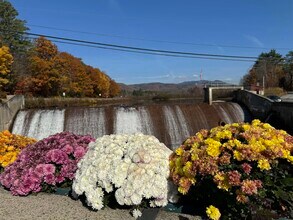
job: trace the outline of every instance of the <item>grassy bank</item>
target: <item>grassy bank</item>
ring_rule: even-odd
[[[25,108],[59,108],[72,107],[83,106],[94,107],[98,106],[117,105],[139,105],[167,103],[202,103],[204,99],[200,98],[176,98],[162,99],[142,98],[143,97],[137,98],[130,97],[126,98],[64,98],[60,97],[44,98],[38,97],[40,98],[25,98]]]

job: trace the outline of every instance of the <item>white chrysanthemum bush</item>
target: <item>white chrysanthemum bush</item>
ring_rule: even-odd
[[[168,199],[169,156],[173,152],[156,138],[152,136],[140,134],[132,135],[106,135],[89,144],[88,152],[78,164],[78,168],[75,179],[73,183],[73,191],[78,195],[85,195],[88,205],[94,209],[99,210],[104,207],[105,195],[114,194],[116,200],[119,205],[138,206],[144,202],[148,202],[149,207],[159,207],[167,205]]]

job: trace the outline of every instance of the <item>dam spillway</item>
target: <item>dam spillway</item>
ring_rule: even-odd
[[[21,110],[17,115],[14,122],[12,130],[13,133],[27,136],[35,138],[39,140],[53,134],[64,131],[69,131],[78,134],[89,134],[96,138],[109,134],[131,134],[139,132],[145,134],[154,135],[162,142],[173,149],[177,147],[188,137],[194,134],[201,129],[209,129],[218,125],[220,121],[227,123],[250,121],[251,117],[247,111],[237,103],[227,102],[215,103],[213,105],[201,104],[162,104],[150,105],[128,106],[83,107],[74,107],[59,109],[33,109]]]

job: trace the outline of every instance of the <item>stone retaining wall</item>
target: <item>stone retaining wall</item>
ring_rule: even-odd
[[[18,96],[13,96],[11,97],[6,100],[1,100],[0,105],[0,131],[7,130],[9,130],[12,125],[14,119],[16,115],[20,109],[24,108],[25,104],[24,97],[20,95],[16,95]]]

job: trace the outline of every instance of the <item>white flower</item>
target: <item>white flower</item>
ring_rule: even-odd
[[[78,168],[73,186],[73,191],[79,195],[85,194],[87,198],[87,203],[95,209],[101,209],[103,206],[103,201],[104,191],[109,193],[115,190],[115,198],[120,205],[139,205],[143,199],[154,199],[151,206],[163,206],[167,204],[169,165],[169,155],[173,152],[153,136],[138,134],[133,135],[105,135],[89,145],[88,151],[78,164]]]
[[[132,212],[133,217],[136,219],[139,217],[143,216],[142,215],[141,211],[138,209],[134,209]]]

